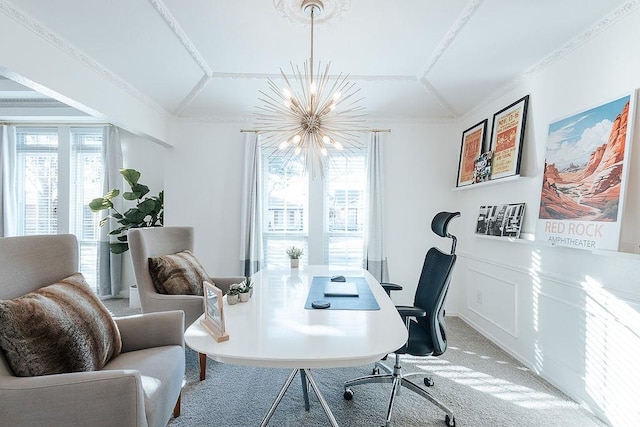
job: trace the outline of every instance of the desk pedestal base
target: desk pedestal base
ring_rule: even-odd
[[[273,415],[276,409],[292,382],[297,372],[300,372],[302,384],[304,401],[305,401],[305,410],[308,411],[309,409],[308,386],[310,385],[313,389],[324,411],[333,427],[339,427],[337,422],[330,409],[309,369],[305,368],[301,369],[294,369],[289,376],[269,410],[265,416],[260,426],[265,427]]]

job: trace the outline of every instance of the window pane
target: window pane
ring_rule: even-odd
[[[308,180],[304,172],[302,164],[298,161],[290,161],[270,153],[264,153],[263,158],[263,174],[264,204],[263,217],[264,265],[271,267],[283,267],[289,265],[289,260],[286,254],[286,248],[293,246],[301,247],[308,253],[307,241],[308,237]]]
[[[358,268],[362,267],[363,247],[364,209],[364,197],[366,185],[365,168],[366,159],[363,152],[345,157],[333,157],[328,164],[324,182],[325,194],[325,235],[324,258],[326,264]]]
[[[97,290],[98,276],[98,256],[99,222],[100,216],[94,213],[89,209],[88,205],[91,200],[103,194],[102,136],[102,128],[71,128],[71,151],[72,155],[71,164],[71,204],[70,208],[71,216],[71,232],[77,236],[80,247],[80,270],[90,286]]]
[[[17,156],[17,197],[19,216],[18,230],[21,235],[55,234],[57,230],[58,174],[58,133],[56,128],[16,128]]]

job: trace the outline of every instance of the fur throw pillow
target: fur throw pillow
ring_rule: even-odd
[[[211,280],[203,267],[191,251],[185,250],[175,254],[149,258],[149,271],[154,285],[158,293],[174,295],[203,295],[203,282]]]
[[[89,287],[80,272],[65,279],[12,300],[0,300],[0,346],[14,374],[22,377],[99,370],[110,360],[121,352],[122,345],[119,330],[110,313]]]

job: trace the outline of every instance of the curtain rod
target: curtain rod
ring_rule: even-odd
[[[353,130],[346,130],[344,131],[351,132],[369,132],[373,133],[384,132],[390,133],[392,129],[355,129]],[[240,132],[243,133],[256,133],[273,132],[271,131],[266,131],[258,129],[241,129]]]

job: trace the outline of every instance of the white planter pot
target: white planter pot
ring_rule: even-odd
[[[298,268],[299,266],[299,259],[293,259],[289,260],[291,261],[291,268]]]
[[[129,307],[132,308],[141,308],[139,296],[139,291],[137,287],[137,285],[131,285],[129,289]]]

